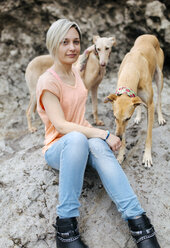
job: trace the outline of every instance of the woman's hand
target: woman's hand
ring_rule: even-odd
[[[106,141],[112,150],[112,151],[116,151],[119,150],[122,144],[120,138],[112,134],[111,133]]]

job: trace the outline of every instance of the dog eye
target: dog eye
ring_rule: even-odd
[[[126,118],[125,121],[126,121],[130,120],[130,116],[129,118]]]
[[[98,48],[97,47],[97,51],[100,51],[102,49]]]
[[[105,50],[109,50],[109,47],[106,47]]]

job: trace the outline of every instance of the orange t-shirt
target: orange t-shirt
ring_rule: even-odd
[[[56,95],[59,100],[61,106],[64,113],[65,119],[70,122],[89,127],[91,127],[90,123],[85,119],[85,106],[88,93],[80,76],[76,69],[77,68],[73,68],[73,72],[75,76],[75,85],[73,86],[67,84],[62,81],[55,71],[50,68],[44,73],[40,76],[38,81],[36,90],[37,104],[37,111],[45,125],[45,138],[43,150],[44,153],[54,142],[63,136],[62,134],[58,132],[54,126],[50,121],[46,113],[45,109],[41,100],[42,95],[45,90],[49,91],[55,95]]]

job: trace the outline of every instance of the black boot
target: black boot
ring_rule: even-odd
[[[133,238],[136,243],[138,248],[160,248],[160,246],[155,235],[154,227],[151,225],[150,221],[146,215],[144,213],[142,216],[136,219],[132,219],[128,220],[128,224]]]
[[[57,248],[88,248],[83,242],[80,237],[80,235],[78,229],[77,221],[75,217],[71,218],[58,219],[60,218],[58,216],[56,220],[56,225],[54,225],[54,226],[56,230],[56,240]]]

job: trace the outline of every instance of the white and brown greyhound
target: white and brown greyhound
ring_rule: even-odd
[[[104,77],[112,48],[116,43],[115,37],[108,37],[110,38],[105,37],[93,36],[93,45],[86,49],[82,55],[80,55],[74,66],[77,68],[80,74],[87,89],[91,91],[92,97],[92,103],[94,123],[97,125],[105,125],[102,121],[98,119],[97,96],[98,87]],[[31,116],[36,110],[36,87],[39,76],[45,72],[49,67],[51,67],[54,62],[50,55],[42,55],[33,59],[28,65],[26,69],[25,76],[26,81],[29,91],[30,95],[30,99],[28,107],[26,112],[28,127],[28,129],[32,132],[36,131],[36,128],[32,126]]]

